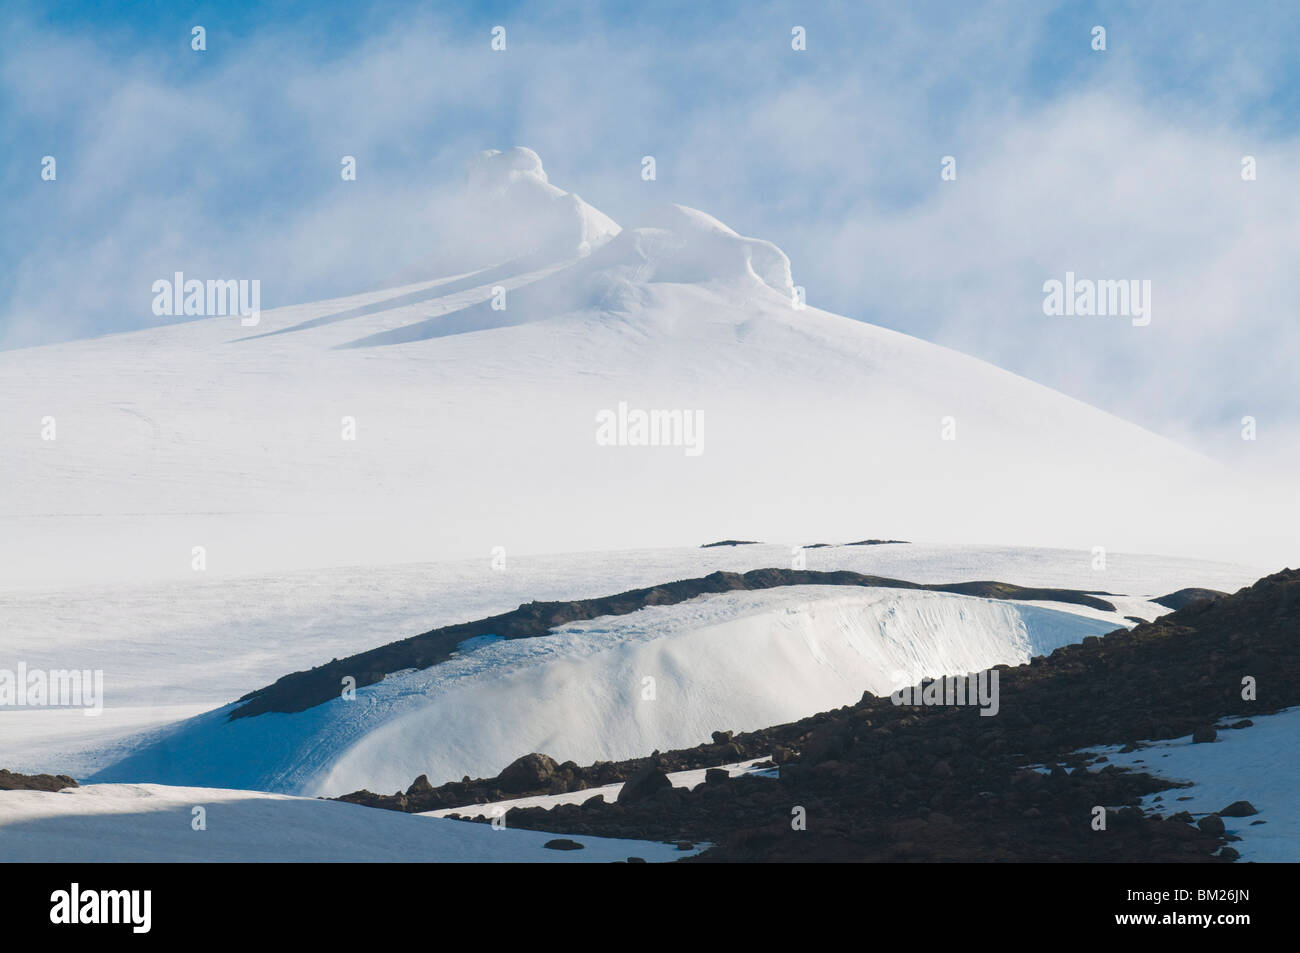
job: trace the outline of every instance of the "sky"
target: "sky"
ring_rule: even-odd
[[[264,308],[380,288],[458,241],[446,204],[463,184],[466,159],[484,149],[525,145],[539,152],[552,182],[579,195],[628,228],[659,202],[689,204],[786,251],[809,304],[965,351],[1222,458],[1300,463],[1300,392],[1293,366],[1300,347],[1294,304],[1300,296],[1300,137],[1300,6],[1290,3],[842,3],[625,3],[312,3],[231,3],[0,3],[0,347],[23,347],[154,325],[151,283],[172,274],[261,278]],[[1084,279],[1151,281],[1151,323],[1141,328],[1122,316],[1045,316],[1044,283],[1070,272]],[[357,181],[341,180],[342,156],[357,158]],[[1257,441],[1241,440],[1241,419],[1257,419]],[[506,50],[490,48],[495,25],[506,27]],[[193,26],[206,29],[206,50],[191,49]],[[641,178],[644,155],[656,157],[656,179]],[[792,50],[793,27],[804,27],[807,49]],[[1242,179],[1243,156],[1254,156],[1256,179]],[[56,179],[42,179],[43,157],[55,157]],[[941,177],[944,156],[955,159],[956,178]],[[1094,50],[1094,27],[1105,27],[1106,49]]]

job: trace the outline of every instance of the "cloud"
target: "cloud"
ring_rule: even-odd
[[[1300,345],[1288,310],[1296,299],[1297,199],[1286,182],[1297,155],[1293,14],[1247,20],[1203,3],[1163,12],[1140,4],[997,4],[972,13],[948,4],[843,6],[796,14],[772,3],[618,18],[588,6],[506,15],[508,51],[494,54],[482,18],[401,8],[354,23],[356,37],[322,42],[308,22],[279,21],[242,34],[213,30],[206,55],[127,27],[107,34],[18,20],[5,35],[0,90],[13,162],[4,174],[13,222],[0,241],[9,269],[0,279],[0,343],[16,346],[152,325],[150,283],[172,273],[262,278],[266,307],[359,291],[450,254],[471,226],[455,203],[467,158],[483,149],[527,145],[539,151],[552,181],[630,227],[663,200],[700,207],[747,235],[772,240],[786,251],[811,303],[963,349],[1176,438],[1237,457],[1239,418],[1254,413],[1278,452],[1297,447],[1300,399],[1285,357]],[[1069,270],[1086,277],[1151,279],[1155,312],[1148,328],[1100,318],[1048,318],[1041,313],[1042,283]],[[39,157],[49,152],[60,161],[57,183],[38,181]],[[1241,155],[1257,156],[1259,181],[1240,180]],[[1089,30],[1105,23],[1109,50],[1091,51]],[[808,51],[789,49],[793,23],[807,27]],[[940,157],[956,156],[958,180],[940,181]],[[357,182],[339,179],[342,156],[357,157]],[[644,154],[657,157],[657,181],[640,179]]]

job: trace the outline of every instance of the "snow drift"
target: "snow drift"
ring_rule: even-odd
[[[139,733],[217,709],[290,671],[306,670],[332,658],[343,658],[430,629],[507,612],[530,600],[588,599],[722,571],[740,572],[780,565],[790,557],[789,546],[760,545],[525,556],[510,555],[503,570],[484,557],[454,562],[359,566],[239,577],[206,572],[156,583],[0,591],[0,628],[8,655],[43,670],[72,666],[105,671],[105,712],[90,719],[77,710],[0,710],[5,767],[34,774],[56,765],[61,772],[83,779],[128,754]],[[805,552],[808,569],[845,570],[915,581],[1004,580],[1038,588],[1107,589],[1107,599],[1118,611],[1106,614],[1075,605],[1046,606],[1102,619],[1117,629],[1129,615],[1153,620],[1169,610],[1147,599],[1191,585],[1234,591],[1260,577],[1261,570],[1223,564],[1111,553],[1104,572],[1096,571],[1089,551],[912,544],[880,546],[829,546]]]
[[[383,792],[404,789],[420,773],[436,784],[466,776],[489,777],[529,750],[583,763],[633,757],[651,750],[693,746],[718,729],[751,730],[856,702],[865,691],[883,695],[927,676],[975,672],[1002,663],[1014,664],[1117,627],[1113,621],[1033,606],[913,590],[846,591],[838,587],[809,586],[717,595],[561,627],[548,637],[463,646],[461,656],[428,669],[396,674],[357,692],[355,701],[341,698],[292,715],[276,713],[229,721],[230,705],[173,727],[94,777],[94,781],[153,781],[333,796],[363,788]]]

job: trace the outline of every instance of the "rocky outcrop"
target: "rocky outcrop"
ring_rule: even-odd
[[[663,790],[672,788],[672,784],[667,775],[657,763],[649,763],[639,770],[624,783],[617,797],[617,803],[627,805],[648,799]]]
[[[1221,591],[1201,588],[1185,588],[1150,600],[1154,603],[1176,611],[1198,603],[1205,603],[1212,602],[1228,594]]]
[[[55,792],[66,788],[79,786],[77,780],[65,775],[52,775],[48,774],[26,775],[11,772],[5,769],[0,769],[0,791],[13,790],[29,790]]]
[[[555,778],[559,767],[558,763],[545,754],[531,753],[518,759],[501,771],[497,779],[502,790],[513,792],[529,792],[548,789]]]

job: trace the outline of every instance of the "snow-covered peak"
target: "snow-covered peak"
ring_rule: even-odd
[[[793,290],[789,258],[771,242],[744,237],[706,212],[676,204],[664,204],[650,210],[636,228],[625,232],[613,220],[577,196],[552,184],[536,151],[518,145],[506,151],[484,150],[467,162],[466,197],[478,226],[475,231],[488,242],[492,260],[503,261],[528,255],[548,262],[587,255],[605,245],[601,255],[591,261],[589,274],[598,289],[641,284],[652,281],[689,283],[728,282],[765,286],[788,298]]]
[[[714,217],[697,209],[670,203],[654,209],[646,224],[670,231],[682,239],[683,245],[666,270],[682,274],[684,277],[671,278],[661,274],[662,280],[687,280],[743,278],[756,279],[785,296],[792,294],[793,284],[789,257],[772,242],[742,236]]]
[[[667,204],[655,208],[647,214],[642,227],[625,230],[593,259],[592,266],[605,282],[633,285],[655,282],[740,284],[754,290],[769,289],[788,299],[794,288],[789,257],[771,242],[743,237],[708,213],[681,205]]]
[[[552,260],[585,256],[622,230],[617,223],[576,195],[551,184],[539,156],[531,149],[517,146],[506,151],[488,150],[479,153],[467,163],[466,198],[475,228],[497,262],[530,255]]]
[[[550,184],[538,153],[526,147],[517,146],[505,151],[492,149],[482,151],[471,158],[467,164],[467,187],[485,191],[503,190],[512,184],[524,179],[537,180],[545,184]]]

